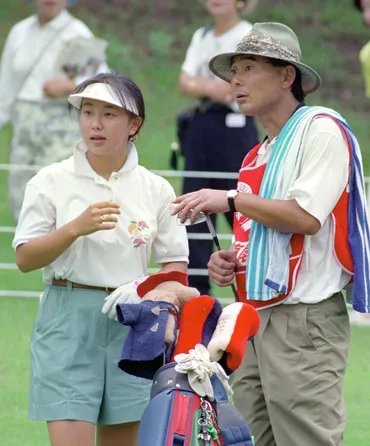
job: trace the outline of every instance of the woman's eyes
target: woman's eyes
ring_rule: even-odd
[[[92,111],[86,110],[83,112],[85,116],[92,116]],[[112,113],[105,113],[104,116],[108,118],[111,118],[115,116],[117,116]]]

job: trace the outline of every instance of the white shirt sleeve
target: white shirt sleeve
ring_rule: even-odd
[[[14,55],[14,50],[13,46],[17,39],[17,27],[13,27],[8,36],[3,50],[0,68],[0,95],[1,99],[0,104],[0,129],[10,122],[11,118],[11,111],[17,92],[18,84],[14,78],[12,71],[13,64],[12,59]]]
[[[12,245],[14,250],[20,245],[26,243],[31,240],[48,234],[55,230],[56,212],[55,207],[50,196],[46,192],[48,188],[46,184],[41,188],[39,184],[41,179],[44,180],[39,173],[28,182],[26,189],[22,207],[18,223]]]
[[[195,77],[199,74],[199,70],[201,63],[201,59],[199,56],[200,45],[204,29],[205,28],[200,28],[195,32],[193,36],[190,44],[187,50],[186,56],[181,69],[184,73],[191,77]]]
[[[319,220],[321,227],[331,213],[348,183],[349,175],[349,151],[345,140],[338,125],[331,119],[322,117],[314,120],[308,132],[303,155],[300,175],[288,192],[288,199],[295,199],[298,203],[300,207]]]
[[[171,216],[171,211],[174,206],[172,202],[175,198],[175,192],[167,181],[162,187],[162,198],[160,205],[158,217],[158,225],[157,236],[153,243],[152,247],[155,261],[158,264],[173,262],[188,262],[189,251],[187,235],[185,227],[178,224],[176,216]]]

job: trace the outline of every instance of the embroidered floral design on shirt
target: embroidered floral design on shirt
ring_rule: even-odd
[[[145,245],[148,240],[150,237],[150,233],[148,224],[144,221],[140,220],[142,221],[130,221],[130,223],[128,227],[128,232],[130,233],[131,237],[129,237],[133,240],[133,244],[136,249],[142,245]]]

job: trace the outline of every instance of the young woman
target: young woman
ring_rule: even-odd
[[[136,446],[138,423],[149,396],[149,382],[125,374],[117,366],[123,343],[128,330],[113,320],[117,303],[124,301],[127,294],[137,281],[147,276],[151,253],[163,271],[174,270],[187,271],[188,248],[186,230],[170,215],[175,194],[169,182],[138,165],[138,155],[133,142],[144,122],[145,112],[142,94],[134,82],[120,75],[100,74],[80,84],[69,97],[70,106],[77,110],[82,139],[69,159],[43,168],[28,184],[13,244],[18,266],[23,273],[44,267],[44,280],[47,286],[42,298],[31,342],[30,418],[47,421],[51,446],[94,446],[94,425],[98,423],[97,437],[99,446]]]
[[[76,0],[34,0],[36,13],[14,25],[8,36],[3,50],[0,69],[0,128],[11,122],[13,134],[10,153],[10,163],[34,166],[44,166],[67,158],[72,154],[79,129],[71,123],[66,106],[67,98],[76,85],[92,75],[109,70],[103,60],[95,66],[95,71],[76,75],[58,72],[58,65],[64,48],[77,39],[81,40],[94,38],[91,30],[82,22],[67,12],[67,6],[76,2]],[[11,170],[9,177],[9,187],[10,205],[14,221],[18,220],[27,181],[35,174],[33,170]],[[82,50],[82,55],[86,55],[86,51]]]
[[[188,127],[183,145],[185,158],[185,170],[191,171],[238,172],[244,157],[258,142],[258,134],[253,119],[240,114],[229,84],[217,78],[209,69],[209,60],[219,53],[234,51],[237,44],[251,29],[252,25],[241,18],[241,14],[249,14],[256,6],[259,0],[201,0],[213,20],[212,26],[198,29],[193,36],[184,61],[179,79],[179,91],[186,96],[196,99],[195,113]],[[187,193],[204,188],[228,190],[236,188],[236,180],[226,179],[191,178],[185,177],[182,192]],[[208,260],[213,250],[213,242],[209,240],[196,240],[190,240],[190,259],[189,268],[207,268]],[[209,294],[210,285],[208,276],[193,276],[189,282],[203,294]],[[206,224],[187,227],[189,232],[208,232]],[[233,213],[225,214],[229,224],[232,228]],[[216,216],[212,215],[212,220],[216,224]]]

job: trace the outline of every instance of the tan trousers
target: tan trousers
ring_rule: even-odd
[[[243,363],[233,376],[234,401],[236,406],[248,421],[256,446],[344,446],[343,433],[345,428],[346,414],[343,396],[343,380],[346,368],[350,341],[350,332],[349,319],[343,295],[339,293],[318,304],[281,305],[260,311],[261,321],[261,328],[255,339],[256,354],[249,342]]]

